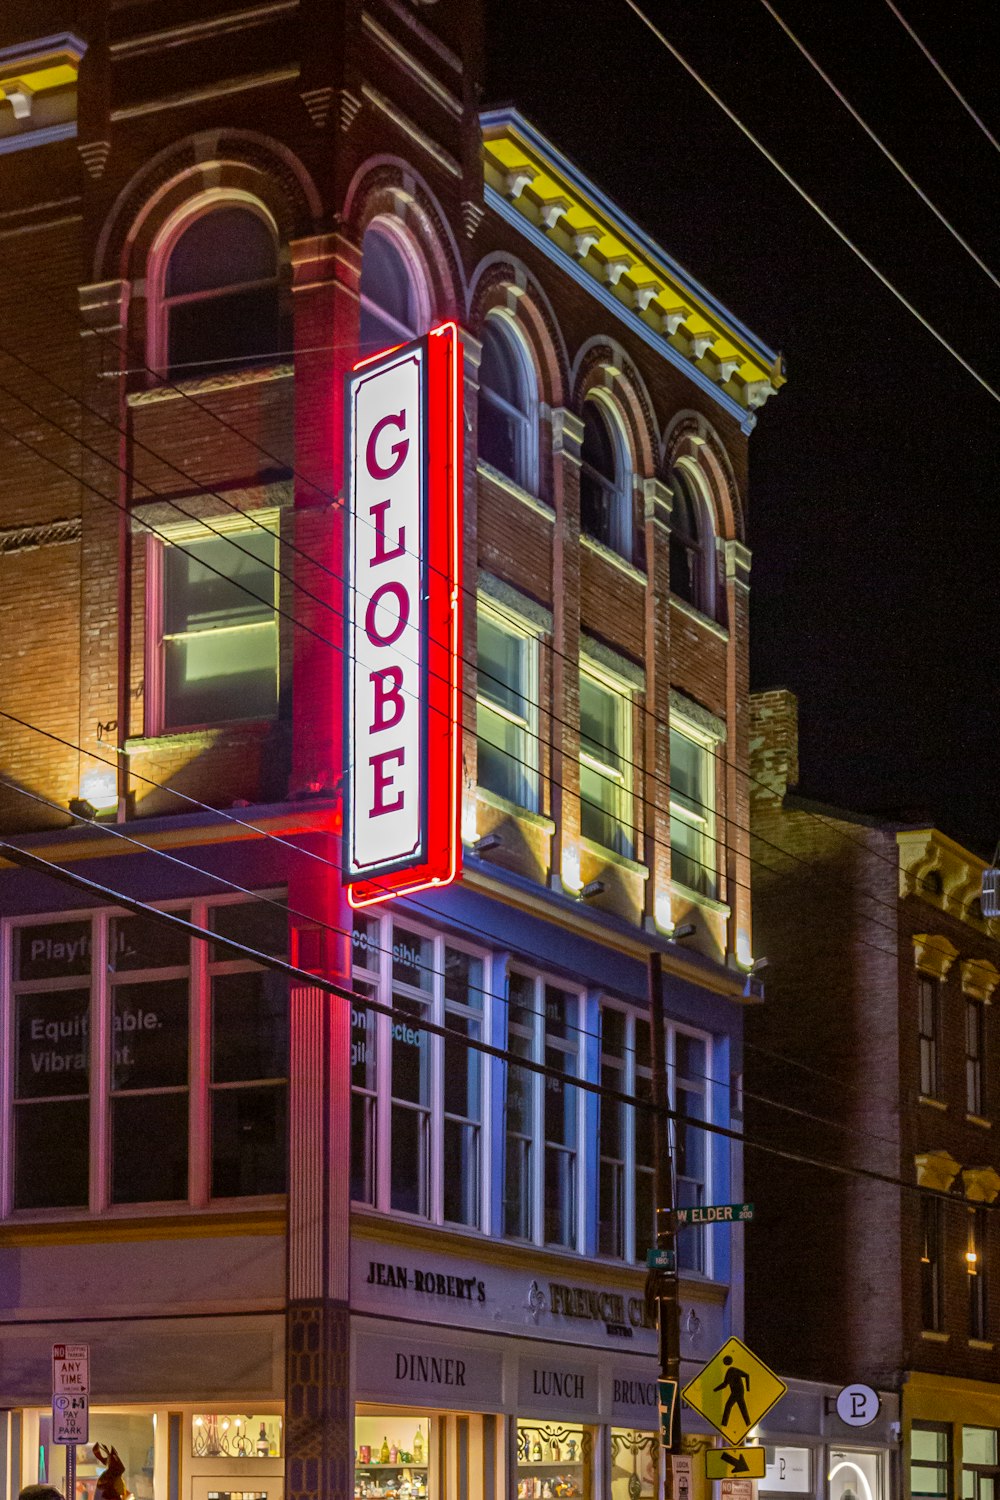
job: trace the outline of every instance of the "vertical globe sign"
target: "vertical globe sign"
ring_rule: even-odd
[[[455,324],[446,322],[422,338],[359,363],[348,377],[346,403],[346,539],[343,876],[350,904],[356,908],[454,880],[460,862],[460,614],[462,397],[461,346]]]

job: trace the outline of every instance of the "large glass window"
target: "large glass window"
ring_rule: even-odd
[[[210,536],[163,547],[162,654],[162,728],[169,730],[235,720],[270,718],[276,713],[278,680],[276,536],[272,530],[256,526],[232,535]]]
[[[360,997],[352,1006],[352,1097],[351,1198],[382,1209],[450,1223],[480,1226],[483,1213],[483,1135],[485,1072],[481,1053],[466,1043],[483,1039],[485,1024],[485,963],[480,955],[398,921],[358,913],[355,918],[353,936],[353,987]],[[371,996],[392,1004],[393,1015],[380,1015],[363,1004]],[[431,1035],[425,1028],[426,1021],[445,1028],[446,1036]]]
[[[920,1093],[927,1097],[937,1097],[939,1084],[939,1050],[940,1008],[939,985],[936,980],[924,975],[917,975],[920,1067]]]
[[[672,725],[670,732],[670,824],[672,877],[678,883],[699,894],[714,897],[718,890],[714,808],[714,755],[708,743]]]
[[[613,1427],[611,1431],[611,1500],[655,1500],[659,1492],[658,1478],[659,1466],[659,1438],[655,1432]]]
[[[170,377],[203,375],[224,365],[243,365],[274,357],[281,345],[276,238],[270,224],[248,207],[231,204],[215,208],[194,219],[179,237],[170,252],[165,271],[163,309],[166,322],[167,369]]]
[[[989,1321],[988,1270],[987,1243],[989,1219],[987,1210],[983,1208],[969,1208],[968,1213],[968,1240],[966,1254],[969,1290],[969,1338],[982,1341],[989,1338]]]
[[[673,593],[709,616],[714,610],[713,569],[714,565],[712,532],[706,505],[697,490],[694,478],[679,468],[670,475],[673,494],[670,542],[670,586]]]
[[[623,437],[603,403],[591,398],[584,403],[584,434],[581,452],[580,495],[582,532],[631,560],[632,554],[632,518],[628,468]]]
[[[1000,1455],[998,1451],[998,1433],[995,1427],[962,1426],[962,1500],[996,1500],[1000,1478]]]
[[[97,1212],[112,1204],[183,1203],[284,1192],[286,1179],[287,1020],[284,981],[249,961],[231,961],[224,950],[144,916],[101,912],[91,916],[12,926],[13,1129],[14,1155],[13,1205],[16,1209],[93,1207]],[[259,902],[199,903],[171,910],[187,920],[279,955],[287,950],[284,912]],[[211,1159],[189,1159],[191,1110],[210,1121]]]
[[[952,1492],[951,1483],[950,1427],[946,1424],[913,1421],[910,1444],[910,1486],[913,1497],[929,1497],[933,1500],[949,1500]]]
[[[478,784],[522,807],[534,811],[538,809],[537,676],[537,642],[534,637],[485,605],[480,603],[477,628],[478,679],[477,684]]]
[[[600,1253],[642,1262],[655,1240],[654,1121],[650,1108],[641,1107],[653,1100],[649,1020],[634,1012],[605,1003],[601,1010],[601,1081],[606,1087],[636,1099],[635,1106],[602,1096],[600,1103],[600,1161],[598,1244]],[[708,1078],[710,1071],[710,1038],[670,1023],[665,1036],[668,1102],[679,1116],[671,1124],[670,1140],[674,1169],[674,1194],[677,1207],[699,1207],[708,1201],[709,1167],[708,1134],[703,1126],[710,1121]],[[708,1240],[705,1226],[684,1226],[677,1237],[678,1263],[682,1270],[709,1275]]]
[[[416,292],[409,265],[398,242],[387,228],[375,223],[363,237],[360,294],[360,354],[364,356],[408,342],[422,331]]]
[[[579,1143],[582,1101],[579,1088],[570,1081],[580,1076],[580,997],[534,975],[513,971],[508,980],[508,1049],[515,1055],[546,1065],[553,1073],[541,1075],[512,1063],[507,1066],[505,1186],[504,1232],[519,1238],[575,1249],[578,1243],[579,1185]]]
[[[580,668],[580,775],[581,831],[584,837],[619,854],[631,857],[634,845],[631,802],[632,778],[632,702],[630,693],[587,669]]]
[[[524,355],[518,345],[517,337],[501,317],[494,315],[487,319],[484,331],[480,371],[480,389],[478,419],[479,458],[527,490],[533,490],[536,484],[533,399]]]

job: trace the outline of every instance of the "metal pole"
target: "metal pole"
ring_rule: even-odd
[[[672,1158],[669,1132],[664,1013],[661,956],[655,951],[649,954],[648,973],[649,1007],[651,1038],[652,1099],[654,1107],[654,1183],[656,1210],[656,1249],[669,1252],[669,1267],[650,1270],[649,1288],[657,1308],[658,1350],[661,1379],[679,1384],[680,1350],[679,1308]],[[674,1403],[672,1428],[669,1442],[663,1441],[665,1461],[663,1467],[665,1500],[673,1500],[673,1455],[681,1451],[679,1393]]]
[[[76,1500],[76,1475],[77,1451],[75,1443],[70,1442],[65,1446],[65,1459],[66,1481],[65,1500]]]

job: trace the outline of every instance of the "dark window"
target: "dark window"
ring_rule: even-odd
[[[533,1239],[535,1230],[534,1196],[535,1134],[536,1093],[543,1080],[535,1073],[510,1062],[506,1068],[504,1223],[504,1234],[522,1239]],[[512,972],[508,982],[508,1011],[507,1048],[512,1057],[533,1060],[536,1052],[537,1004],[534,979]]]
[[[45,993],[18,994],[15,998],[14,1167],[14,1206],[19,1209],[80,1206],[88,1204],[90,1029],[90,990],[73,988]],[[20,929],[14,938],[23,955],[33,941],[44,942],[44,928]],[[68,925],[50,928],[55,943]]]
[[[965,1014],[965,1061],[966,1083],[966,1112],[980,1117],[983,1112],[983,1064],[985,1021],[984,1008],[981,1002],[966,997]]]
[[[921,1198],[921,1248],[920,1263],[922,1327],[928,1331],[940,1331],[943,1319],[941,1254],[942,1248],[942,1202],[927,1195]]]
[[[524,363],[514,342],[514,335],[505,328],[499,318],[495,316],[487,321],[484,333],[480,373],[480,393],[478,417],[478,441],[480,458],[526,490],[534,488],[531,460],[532,456],[531,401]]]
[[[580,495],[582,532],[630,559],[632,554],[631,509],[626,484],[627,478],[610,418],[595,400],[588,400],[584,406],[584,433],[581,456]]]
[[[598,1249],[601,1254],[620,1258],[625,1255],[625,1190],[627,1105],[603,1095],[600,1101],[598,1235]],[[625,1014],[608,1007],[601,1007],[601,1088],[620,1094],[626,1093]]]
[[[712,563],[711,552],[712,538],[705,508],[695,490],[694,481],[678,469],[670,476],[673,495],[670,542],[670,586],[673,593],[707,614],[711,613],[713,604],[709,569]]]
[[[401,250],[388,231],[374,225],[365,234],[362,247],[360,330],[359,344],[362,357],[409,341],[418,335],[418,313],[415,292],[409,268]]]
[[[225,365],[257,363],[274,357],[281,345],[276,243],[270,226],[250,209],[229,204],[199,216],[181,235],[170,254],[164,282],[168,372],[170,376],[201,375]]]
[[[939,984],[934,980],[920,974],[918,978],[918,1011],[920,1058],[920,1093],[927,1097],[937,1097],[939,1085],[939,1047],[940,1013]]]
[[[212,1140],[212,1197],[228,1197],[281,1193],[286,1187],[286,1110],[288,1063],[288,985],[282,976],[262,969],[244,972],[214,974],[212,978],[212,1075],[211,1098]]]
[[[988,1260],[987,1256],[988,1214],[984,1208],[973,1208],[968,1211],[968,1242],[966,1257],[969,1287],[969,1338],[981,1340],[988,1340]]]

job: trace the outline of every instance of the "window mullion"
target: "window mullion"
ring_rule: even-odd
[[[211,1128],[212,1004],[207,941],[193,939],[189,975],[190,1078],[189,1089],[189,1193],[192,1207],[206,1206],[212,1195],[211,1172]],[[198,927],[207,928],[207,909],[199,902],[192,908],[192,920]]]
[[[533,1117],[534,1139],[537,1144],[532,1185],[532,1225],[534,1242],[541,1245],[545,1243],[544,1198],[547,1147],[545,1128],[545,1091],[546,1077],[535,1073],[533,1093]],[[545,1063],[545,1014],[544,981],[537,975],[533,980],[534,992],[534,1032],[532,1052],[533,1061]]]
[[[428,1037],[431,1060],[429,1086],[430,1117],[429,1210],[428,1216],[433,1223],[440,1224],[444,1218],[443,1185],[444,1085],[444,1037],[432,1034]],[[444,941],[440,936],[435,938],[432,949],[434,967],[432,1000],[429,1009],[432,1021],[439,1026],[445,1026],[444,977]]]
[[[111,1062],[113,1043],[111,992],[108,958],[108,933],[112,917],[107,909],[93,914],[91,932],[90,1130],[90,1182],[89,1199],[91,1213],[98,1214],[104,1212],[110,1201],[111,1165]]]
[[[391,1016],[381,1013],[376,1018],[377,1047],[376,1052],[376,1068],[375,1179],[374,1206],[384,1212],[389,1212],[391,1199],[391,1080],[392,1058]],[[392,1004],[392,940],[391,919],[384,917],[379,922],[379,983],[376,996],[384,1004]]]

